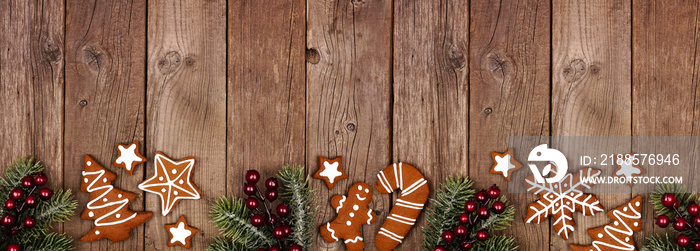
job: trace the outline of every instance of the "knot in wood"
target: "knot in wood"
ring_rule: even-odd
[[[169,74],[175,71],[181,64],[181,54],[176,51],[170,51],[164,55],[158,62],[158,67],[162,74]]]
[[[488,115],[489,114],[493,113],[492,112],[492,108],[488,107],[486,108],[485,108],[483,112]]]
[[[354,131],[355,129],[355,124],[353,123],[348,123],[350,124],[346,124],[348,125],[346,126],[349,131]]]
[[[43,49],[47,59],[51,62],[55,62],[60,60],[61,58],[61,51],[58,45],[55,44],[52,40],[48,39],[44,44]]]
[[[308,48],[306,51],[306,61],[312,64],[316,64],[320,62],[320,55],[318,51],[314,48]]]
[[[599,66],[595,64],[590,64],[592,65],[588,68],[590,68],[590,72],[593,74],[597,74],[600,73],[601,69],[600,66]]]
[[[193,66],[195,63],[195,59],[189,56],[185,58],[185,65],[188,66]]]
[[[492,52],[488,53],[485,59],[485,64],[488,71],[497,81],[502,82],[507,76],[507,75],[512,73],[511,65],[512,65],[511,59],[504,52],[500,51],[495,51],[497,52]]]
[[[85,107],[88,103],[87,100],[81,100],[80,99],[79,104],[81,107]]]
[[[584,60],[580,59],[575,59],[568,63],[570,64],[565,66],[562,72],[566,81],[570,83],[581,79],[585,74],[587,67],[587,65]]]
[[[98,47],[89,45],[83,48],[83,58],[84,62],[88,67],[89,68],[93,70],[97,70],[104,65],[105,61],[105,56],[103,51]]]
[[[461,50],[457,47],[455,46],[451,46],[448,52],[448,58],[453,68],[461,69],[465,67],[466,65],[466,61],[464,55]]]

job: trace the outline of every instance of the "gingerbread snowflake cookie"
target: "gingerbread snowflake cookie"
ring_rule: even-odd
[[[315,178],[323,180],[326,184],[329,190],[332,190],[335,185],[341,180],[347,179],[348,175],[342,170],[342,156],[338,156],[337,158],[333,159],[329,159],[323,156],[319,156],[319,168],[313,176]]]
[[[129,209],[128,205],[136,198],[136,194],[113,187],[112,183],[116,178],[115,174],[108,171],[98,163],[90,155],[85,155],[84,160],[84,170],[82,173],[83,179],[81,183],[81,191],[90,193],[90,200],[82,214],[80,219],[89,220],[94,220],[94,227],[85,235],[80,240],[84,242],[90,242],[100,240],[106,238],[114,242],[118,242],[127,239],[130,235],[130,230],[135,227],[142,224],[152,216],[152,212],[135,212]]]
[[[629,186],[631,186],[634,184],[632,182],[634,177],[638,176],[645,173],[645,169],[638,165],[639,161],[636,157],[634,153],[628,154],[621,158],[618,156],[615,157],[615,164],[616,168],[615,171],[614,176],[619,177],[624,177],[626,180]]]
[[[376,215],[368,206],[372,199],[373,192],[371,187],[367,184],[363,182],[359,182],[352,185],[348,192],[348,196],[336,195],[331,199],[331,205],[335,210],[337,214],[336,218],[332,221],[320,227],[321,235],[326,242],[331,243],[343,239],[348,251],[356,251],[363,250],[365,246],[362,235],[361,228],[363,224],[371,224],[376,221]]]
[[[165,225],[165,230],[169,233],[170,237],[168,242],[168,246],[171,247],[177,245],[182,246],[189,250],[191,246],[191,239],[198,231],[198,229],[188,225],[184,215],[181,215],[176,223],[170,224]]]
[[[155,172],[153,176],[138,185],[141,190],[159,195],[161,199],[162,214],[165,216],[169,214],[173,208],[180,200],[187,199],[200,199],[201,192],[192,181],[192,177],[193,167],[195,163],[195,158],[189,157],[176,162],[161,152],[156,152],[154,164]]]
[[[118,157],[114,160],[113,164],[114,166],[124,168],[129,175],[133,174],[135,166],[146,162],[147,160],[140,152],[140,146],[139,141],[135,141],[128,145],[118,144],[117,145],[119,153]]]
[[[490,171],[491,174],[500,174],[507,180],[505,181],[510,181],[511,176],[512,172],[516,171],[522,167],[522,164],[515,160],[514,157],[513,148],[509,148],[506,152],[502,153],[494,152],[491,153],[492,157],[494,163]]]
[[[589,229],[588,233],[594,241],[588,246],[570,245],[573,251],[623,251],[636,250],[633,237],[633,232],[637,232],[642,231],[641,206],[641,196],[637,196],[630,201],[607,213],[608,217],[614,221],[604,226]]]

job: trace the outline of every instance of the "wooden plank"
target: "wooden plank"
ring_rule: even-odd
[[[346,194],[352,184],[362,181],[374,186],[377,173],[391,162],[391,101],[392,97],[391,78],[391,33],[392,5],[391,1],[350,1],[327,0],[323,1],[309,1],[308,16],[307,46],[310,50],[307,65],[308,100],[307,125],[307,156],[308,170],[311,175],[318,170],[318,156],[330,157],[343,156],[342,166],[349,178],[338,183],[331,192],[322,180],[314,179],[311,184],[317,192],[318,198],[315,204],[320,208],[316,222],[317,227],[336,218],[335,210],[329,206],[330,198],[336,194]],[[378,221],[374,224],[363,226],[363,234],[366,250],[375,250],[374,239],[392,204],[390,196],[380,194],[375,190],[370,206],[378,215]],[[313,250],[344,250],[342,242],[326,243],[317,233]]]
[[[247,170],[257,169],[265,179],[274,175],[285,164],[305,164],[305,78],[304,71],[305,49],[305,2],[301,0],[269,1],[237,1],[233,0],[229,2],[228,56],[229,60],[228,75],[228,175],[227,183],[229,195],[243,196],[244,175]]]
[[[79,208],[75,216],[71,218],[71,227],[66,229],[67,233],[78,239],[88,232],[93,226],[93,221],[81,220],[79,216],[89,199],[89,193],[80,193],[81,175],[83,168],[83,155],[90,154],[106,168],[116,173],[118,178],[113,184],[122,189],[140,194],[137,185],[143,178],[145,165],[137,166],[133,176],[129,176],[119,168],[110,165],[117,156],[116,143],[129,143],[135,140],[144,141],[145,101],[145,29],[146,13],[144,1],[124,2],[99,1],[89,2],[70,0],[66,2],[66,74],[65,125],[65,155],[65,188],[69,188],[78,193]],[[91,243],[75,242],[77,250],[143,250],[144,227],[140,226],[131,231],[131,238],[116,244],[106,240]],[[129,207],[134,210],[143,210],[143,197],[139,196]]]
[[[700,16],[700,7],[697,1],[633,1],[633,59],[633,135],[638,136],[699,136],[694,128],[698,126],[697,116],[698,112],[698,79],[697,72],[699,67],[697,50],[698,20]],[[698,191],[698,182],[693,182],[696,178],[698,158],[697,154],[698,148],[696,141],[680,140],[660,146],[644,145],[644,142],[634,142],[634,151],[642,153],[680,153],[682,166],[669,168],[651,167],[647,169],[648,176],[683,176],[683,185],[689,186],[690,191]],[[638,244],[642,235],[667,232],[669,230],[657,227],[652,220],[644,222],[645,233],[634,235]],[[655,216],[653,208],[650,203],[645,203],[642,212],[645,218],[650,219]],[[645,201],[649,201],[648,193],[653,187],[639,191]],[[686,149],[690,152],[679,152]]]
[[[209,212],[211,203],[226,193],[226,30],[226,4],[225,0],[205,1],[193,0],[181,1],[150,1],[148,5],[148,41],[147,150],[148,156],[153,156],[156,151],[162,151],[170,157],[176,159],[195,157],[197,162],[193,170],[193,180],[201,191],[201,200],[182,200],[167,217],[161,215],[161,200],[158,195],[148,193],[146,197],[146,208],[154,212],[154,216],[146,225],[146,231],[145,250],[163,250],[168,249],[169,234],[164,227],[165,224],[172,224],[182,215],[186,216],[188,224],[199,229],[198,235],[194,237],[192,244],[193,250],[204,250],[207,246],[207,237],[217,235],[218,231],[210,221]],[[147,178],[154,174],[153,162],[148,165]]]
[[[469,6],[467,0],[443,0],[439,1],[394,1],[394,52],[393,75],[394,79],[393,122],[393,161],[400,161],[414,165],[421,170],[429,182],[432,198],[438,185],[449,175],[467,174],[468,170],[468,102],[469,98],[467,81],[468,73],[467,59],[468,55]],[[420,246],[422,242],[421,227],[425,226],[425,219],[422,215],[398,249],[410,250]]]
[[[541,136],[541,143],[547,143],[550,123],[550,7],[551,1],[471,1],[470,94],[469,173],[476,183],[475,187],[485,189],[492,184],[497,184],[516,209],[515,219],[512,223],[512,227],[502,232],[515,237],[521,250],[547,250],[549,246],[549,226],[545,224],[526,224],[523,220],[527,214],[526,205],[538,199],[536,195],[513,192],[531,172],[526,166],[515,173],[509,183],[500,175],[489,174],[493,163],[491,151],[504,152],[509,149],[509,136]],[[525,166],[530,149],[514,146],[515,158]]]
[[[612,1],[567,1],[553,1],[552,46],[553,69],[552,102],[552,136],[631,136],[631,131],[631,40],[631,2],[622,0]],[[568,242],[564,241],[551,230],[551,250],[562,250],[569,249],[568,244],[588,244],[592,241],[585,230],[609,223],[609,218],[603,213],[585,217],[575,212],[576,227]],[[576,165],[573,152],[589,152],[597,150],[602,145],[621,154],[629,153],[632,145],[626,144],[611,146],[602,141],[595,140],[581,144],[573,144],[574,140],[565,140],[552,143],[552,147],[566,153],[570,163]],[[617,207],[630,199],[629,193],[618,194],[609,189],[608,192],[596,194],[606,210]],[[599,166],[603,172],[602,176],[611,176],[615,168]],[[623,184],[620,188],[629,192],[629,187]]]
[[[64,3],[53,1],[2,1],[0,5],[0,54],[0,112],[0,142],[7,146],[0,153],[1,167],[8,167],[20,158],[35,157],[45,166],[51,187],[61,187],[63,183],[63,127],[64,60]]]

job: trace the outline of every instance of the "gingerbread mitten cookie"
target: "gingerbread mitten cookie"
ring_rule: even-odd
[[[89,242],[107,238],[114,242],[118,242],[127,239],[130,235],[130,230],[146,221],[152,216],[152,212],[134,212],[127,207],[135,198],[136,194],[118,189],[111,184],[115,180],[116,175],[108,171],[98,163],[90,155],[85,155],[84,162],[83,180],[81,183],[81,192],[90,192],[90,200],[80,218],[86,220],[93,219],[95,225],[90,232],[83,236],[80,240],[84,242]]]
[[[395,163],[392,165],[388,166],[381,171],[377,176],[375,187],[381,194],[388,194],[397,189],[401,190],[400,195],[379,231],[374,243],[379,251],[387,251],[392,250],[401,243],[403,239],[415,223],[417,218],[423,209],[424,205],[428,198],[430,190],[428,186],[427,181],[418,169],[410,165],[401,163]]]
[[[348,251],[358,251],[364,249],[365,245],[362,237],[361,228],[362,224],[372,224],[376,219],[376,215],[368,206],[372,199],[373,192],[371,186],[363,182],[359,182],[352,185],[348,192],[348,196],[336,195],[331,199],[331,206],[336,210],[337,214],[336,218],[332,221],[320,227],[321,235],[326,242],[331,243],[343,238]]]

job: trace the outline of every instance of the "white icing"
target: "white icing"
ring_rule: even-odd
[[[400,243],[404,237],[396,234],[382,227],[378,233],[379,234],[386,236]]]
[[[417,190],[421,187],[427,184],[427,181],[423,178],[421,178],[415,182],[407,188],[401,192],[401,197],[406,196],[412,193]]]
[[[90,211],[88,214],[89,217],[94,217],[94,212]]]
[[[372,210],[373,209],[370,209],[367,211],[368,221],[367,219],[367,224],[371,224],[371,221],[373,218],[372,214],[371,216]]]
[[[617,163],[621,165],[619,165],[620,169],[614,174],[616,175],[620,175],[625,177],[629,179],[633,177],[633,175],[637,175],[641,174],[641,169],[633,165],[634,160],[634,156],[629,156],[623,160],[624,159],[619,159],[619,161],[617,162],[623,162],[621,163]]]
[[[116,214],[115,216],[116,218],[120,218],[121,216],[121,214]]]
[[[362,185],[358,185],[358,190],[362,190],[363,189]]]
[[[119,211],[131,202],[127,199],[119,200],[102,204],[104,205],[94,205],[101,199],[106,200],[105,196],[111,192],[114,188],[111,184],[99,186],[95,187],[96,181],[105,174],[105,169],[94,172],[87,172],[83,171],[82,174],[83,176],[90,175],[97,175],[97,177],[88,185],[87,190],[90,193],[100,190],[106,190],[95,198],[87,203],[87,208],[91,210],[96,210],[104,208],[109,208],[117,204],[117,207],[112,210],[106,213],[102,216],[97,218],[94,222],[95,226],[104,226],[117,225],[125,222],[133,218],[138,214],[134,213],[128,217],[124,219],[116,221],[105,221],[109,216]],[[100,234],[97,230],[95,234]]]
[[[365,191],[364,189],[365,193],[369,193],[369,189],[365,189]]]
[[[174,168],[171,172],[173,173],[171,174],[176,174],[177,172],[176,168],[175,170]]]
[[[377,179],[379,180],[381,185],[383,186],[387,193],[391,193],[394,189],[392,189],[383,171],[383,170],[377,175]]]
[[[359,211],[359,206],[357,205],[353,205],[353,210],[357,211],[358,209]]]
[[[122,198],[124,196],[122,194],[118,194],[118,198]]]
[[[346,199],[346,196],[342,196],[342,197],[339,201],[339,205],[336,209],[336,213],[340,211],[339,210],[343,207],[343,203]]]
[[[190,158],[179,162],[176,162],[161,154],[157,153],[155,156],[155,163],[154,168],[156,173],[150,178],[138,185],[139,189],[148,192],[158,194],[161,199],[162,213],[165,217],[172,209],[176,202],[182,199],[200,199],[200,194],[191,182],[187,182],[186,186],[183,187],[176,185],[174,181],[180,180],[180,184],[185,183],[180,179],[184,176],[186,176],[186,180],[191,181],[192,170],[195,160]],[[168,176],[164,161],[166,161],[173,165],[179,165],[186,164],[186,167],[173,180]],[[182,196],[171,196],[175,189],[184,193]],[[154,181],[160,176],[164,176],[166,180],[162,182],[155,183]],[[157,188],[162,186],[167,186],[166,191]],[[177,173],[176,169],[172,170]]]
[[[103,182],[106,183],[107,183],[107,178],[103,178]]]
[[[173,227],[169,229],[170,234],[171,232],[172,238],[170,239],[170,243],[180,242],[184,245],[186,245],[186,238],[188,238],[192,233],[193,232],[185,228],[185,223],[183,222],[179,222],[177,226],[177,228]]]
[[[416,220],[417,219],[414,219],[406,217],[396,214],[391,214],[386,218],[400,223],[412,226],[413,225],[415,224]]]
[[[119,156],[115,161],[115,163],[120,164],[124,164],[127,171],[131,170],[134,162],[139,162],[143,161],[143,159],[137,156],[136,149],[137,146],[136,143],[132,143],[127,147],[125,148],[124,146],[120,145],[118,147],[119,152],[120,152]]]
[[[349,216],[352,218],[356,215],[352,212],[348,214],[350,215]]]
[[[633,232],[632,230],[623,219],[625,218],[635,220],[634,226],[638,226],[637,220],[641,218],[641,213],[636,210],[632,207],[631,203],[628,203],[628,206],[624,207],[624,209],[630,208],[631,214],[624,213],[618,210],[613,210],[613,214],[617,221],[621,222],[624,228],[620,229],[615,228],[607,224],[604,228],[605,233],[611,238],[613,239],[612,243],[608,243],[597,240],[592,242],[592,246],[596,248],[598,251],[614,249],[617,250],[623,250],[630,251],[635,250],[634,243],[628,244],[629,240],[629,237],[625,237],[625,242],[618,238],[619,235],[628,236],[632,236]],[[602,239],[603,234],[599,232],[598,237]],[[601,248],[601,246],[608,247],[610,248]]]
[[[157,179],[160,181],[163,181],[164,179],[165,178],[161,176]]]
[[[363,201],[367,198],[365,197],[360,197],[359,194],[356,194],[356,197],[361,201]]]
[[[349,239],[345,240],[345,242],[346,244],[351,242],[353,243],[357,243],[359,241],[363,241],[363,238],[359,236],[358,236],[353,239]]]
[[[87,161],[86,164],[87,166],[91,166],[92,162],[91,161]]]
[[[332,185],[334,182],[336,177],[342,176],[342,173],[338,170],[340,162],[329,163],[328,161],[324,161],[324,164],[323,162],[324,167],[323,171],[319,174],[320,176],[328,178],[329,181]]]
[[[107,202],[108,200],[109,199],[105,198],[104,197],[103,202]]]
[[[98,231],[97,229],[95,232],[96,235],[99,235],[100,233],[99,229]]]
[[[346,225],[349,226],[353,225],[352,224],[352,222],[350,221],[346,221]]]
[[[90,181],[86,178],[84,178],[84,182],[87,183]]]
[[[326,227],[327,229],[331,234],[331,238],[332,238],[336,241],[340,240],[335,236],[335,232],[334,230],[330,228],[330,223],[327,223]]]
[[[494,170],[494,171],[498,172],[502,172],[504,177],[508,177],[508,172],[510,169],[514,169],[516,166],[511,163],[511,156],[508,154],[502,157],[500,156],[495,156],[496,167],[495,165]]]

